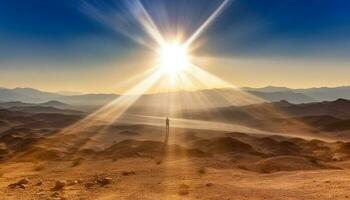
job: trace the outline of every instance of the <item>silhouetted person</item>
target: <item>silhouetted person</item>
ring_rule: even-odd
[[[166,133],[164,143],[166,146],[168,143],[169,133],[170,121],[168,117],[166,119]]]

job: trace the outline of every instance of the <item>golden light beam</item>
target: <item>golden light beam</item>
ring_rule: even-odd
[[[203,33],[208,26],[216,19],[223,10],[232,0],[224,0],[216,10],[207,18],[204,22],[189,38],[185,43],[185,46],[188,47],[199,37],[201,33]]]
[[[162,74],[162,72],[158,70],[156,70],[149,76],[144,80],[138,84],[136,85],[123,95],[110,104],[107,108],[107,110],[109,106],[111,109],[107,114],[107,118],[105,117],[106,120],[109,120],[110,123],[115,121],[122,114],[132,105],[133,105],[138,98],[145,93],[161,78]]]
[[[147,33],[156,41],[159,46],[161,46],[165,44],[165,42],[164,38],[156,25],[151,17],[147,11],[144,7],[142,3],[138,0],[137,0],[135,5],[137,9],[133,12],[137,20],[146,32]]]
[[[39,141],[35,146],[43,146],[50,149],[66,149],[64,150],[73,154],[88,144],[90,140],[98,135],[105,130],[106,126],[112,123],[124,113],[130,106],[134,104],[136,100],[150,88],[162,75],[161,71],[157,70],[153,70],[153,72],[142,81],[137,84],[121,96],[120,96],[113,101],[75,123],[44,139]]]
[[[60,133],[68,134],[73,133],[77,131],[82,131],[88,128],[101,123],[106,123],[113,121],[118,117],[134,103],[139,97],[141,95],[151,87],[161,76],[161,72],[155,69],[149,73],[152,73],[144,79],[122,95],[118,97],[114,100],[101,108],[75,123],[67,127],[60,131]]]
[[[264,102],[263,100],[241,90],[236,86],[223,80],[212,74],[195,65],[192,64],[190,68],[190,74],[198,80],[203,80],[202,83],[208,88],[213,88],[217,87],[222,88],[224,87],[232,89],[239,93],[240,95],[239,99],[243,101],[241,102],[237,102],[236,104],[237,106],[237,103],[244,104],[249,104],[260,103]]]
[[[112,124],[124,114],[126,110],[136,102],[139,98],[141,96],[158,81],[162,74],[159,70],[157,70],[140,83],[136,85],[123,95],[119,97],[114,101],[107,106],[101,111],[103,116],[99,115],[98,118],[103,121],[104,125],[101,129],[93,131],[96,132],[91,136],[88,137],[93,141],[99,137],[103,133],[107,130],[109,126],[106,126]],[[77,151],[83,148],[92,144],[88,142],[77,148]]]

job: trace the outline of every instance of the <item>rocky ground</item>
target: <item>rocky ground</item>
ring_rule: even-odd
[[[0,199],[8,200],[29,199],[143,199],[222,199],[226,200],[241,199],[346,199],[350,198],[350,143],[343,141],[324,141],[313,139],[304,139],[286,134],[285,136],[269,134],[216,131],[205,129],[171,128],[170,144],[166,146],[162,143],[164,136],[164,127],[141,124],[115,124],[107,126],[100,124],[84,129],[77,127],[68,131],[64,131],[66,127],[77,122],[81,117],[61,114],[43,114],[27,115],[22,113],[5,111],[2,115],[4,123],[0,136]]]
[[[146,140],[139,140],[129,139],[114,143],[102,150],[82,149],[78,151],[67,151],[64,144],[60,150],[53,142],[51,147],[34,148],[37,144],[33,144],[31,148],[8,159],[3,161],[0,165],[0,199],[132,199],[261,199],[348,199],[350,187],[350,168],[348,143],[340,142],[329,143],[317,140],[306,140],[298,138],[288,138],[277,136],[261,136],[239,133],[227,133],[223,137],[203,138],[195,134],[187,133],[180,144],[172,144],[165,147],[162,142]]]
[[[244,170],[239,168],[231,161],[202,158],[187,158],[175,160],[164,160],[160,162],[154,159],[138,158],[126,158],[115,160],[88,161],[84,160],[77,163],[73,161],[27,162],[9,162],[1,165],[0,190],[0,199],[124,199],[233,199],[349,199],[350,177],[349,162],[338,163],[339,169],[320,169],[288,171],[282,171],[271,173],[261,173]]]

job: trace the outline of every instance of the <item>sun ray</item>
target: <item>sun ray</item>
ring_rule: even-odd
[[[133,10],[137,20],[147,33],[156,41],[158,45],[162,45],[166,42],[165,41],[161,33],[158,28],[155,24],[153,20],[141,2],[142,1],[136,0],[135,3],[135,8],[137,8]]]
[[[131,0],[129,1],[123,1],[127,8],[128,13],[119,13],[116,9],[110,8],[106,11],[100,8],[96,4],[88,3],[87,1],[83,1],[81,8],[82,12],[83,12],[97,21],[109,27],[116,32],[120,33],[135,42],[152,50],[156,50],[154,46],[164,44],[164,40],[163,36],[147,11],[140,0]],[[136,34],[135,28],[140,28],[147,34],[141,35]],[[145,35],[150,37],[154,41],[150,41],[146,38],[144,38]],[[125,17],[125,15],[129,17]]]
[[[189,38],[185,43],[185,46],[189,47],[205,30],[219,15],[223,10],[226,6],[227,7],[232,0],[224,0],[216,10],[207,18],[204,22]]]

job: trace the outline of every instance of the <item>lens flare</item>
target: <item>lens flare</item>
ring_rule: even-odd
[[[159,53],[160,66],[163,71],[171,75],[174,74],[184,71],[190,65],[188,52],[184,45],[174,42],[173,43],[169,43],[164,45],[160,48]]]

